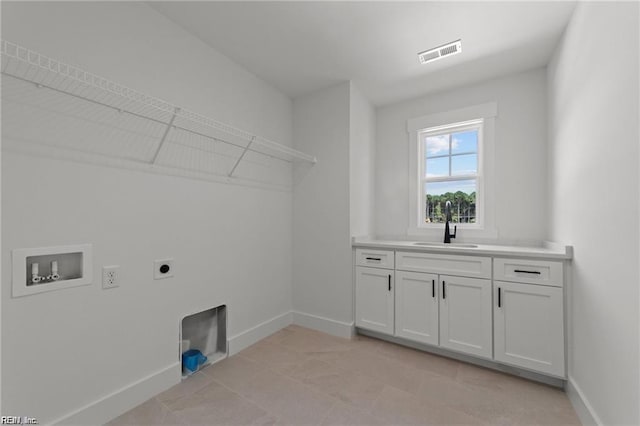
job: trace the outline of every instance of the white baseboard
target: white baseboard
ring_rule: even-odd
[[[51,424],[73,425],[104,424],[173,386],[179,383],[181,379],[181,372],[180,363],[178,362],[113,392],[66,415],[51,422]],[[228,339],[229,355],[234,354],[285,327],[292,323],[292,312],[286,312]]]
[[[236,354],[245,348],[263,339],[285,327],[292,324],[292,312],[287,312],[285,313],[270,319],[228,339],[228,344],[229,356]]]
[[[180,364],[177,362],[167,367],[111,393],[64,416],[50,423],[52,424],[75,425],[104,424],[180,382],[181,372]]]
[[[293,323],[298,325],[316,330],[336,336],[349,339],[353,337],[355,332],[354,322],[349,323],[338,321],[332,319],[295,311],[293,311]]]
[[[566,392],[579,418],[583,425],[594,425],[599,426],[603,425],[602,421],[600,420],[582,391],[573,378],[569,375],[566,388]]]

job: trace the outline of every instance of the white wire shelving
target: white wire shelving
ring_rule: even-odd
[[[250,133],[129,88],[97,75],[46,56],[5,40],[0,40],[3,113],[2,128],[3,140],[10,140],[9,146],[32,154],[105,164],[117,167],[143,169],[155,172],[209,180],[240,183],[254,183],[261,186],[289,189],[292,184],[291,164],[300,162],[309,165],[316,164],[316,157]]]

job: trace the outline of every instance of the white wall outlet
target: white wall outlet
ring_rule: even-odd
[[[161,279],[170,278],[174,276],[173,265],[173,259],[166,259],[162,260],[154,260],[154,279]]]
[[[102,270],[102,285],[103,289],[108,289],[112,288],[119,287],[119,273],[120,265],[114,265],[112,266],[104,266]]]

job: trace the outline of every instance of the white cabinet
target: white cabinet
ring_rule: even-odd
[[[528,259],[433,253],[426,251],[404,251],[358,248],[355,252],[355,325],[360,328],[454,351],[558,377],[565,377],[564,295],[563,290],[565,264],[560,261],[532,258]]]
[[[355,307],[356,321],[356,326],[375,331],[388,334],[393,334],[394,330],[394,291],[393,286],[394,271],[390,270],[375,268],[357,266],[355,276],[356,300]]]
[[[494,286],[495,303],[494,308],[495,360],[560,377],[565,375],[564,346],[563,290],[559,287],[495,281]]]
[[[440,346],[461,352],[487,358],[492,358],[492,314],[491,309],[492,301],[491,281],[486,279],[470,278],[440,275]]]
[[[397,271],[395,277],[395,332],[397,336],[424,343],[438,345],[438,313],[439,309],[438,302],[438,275],[403,271]]]

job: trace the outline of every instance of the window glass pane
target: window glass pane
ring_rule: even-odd
[[[426,137],[425,141],[426,145],[425,153],[427,157],[437,156],[449,154],[449,134],[443,135]]]
[[[451,157],[451,175],[469,175],[477,173],[477,154],[471,154],[469,155],[460,155]]]
[[[449,156],[445,157],[428,159],[426,161],[426,177],[430,177],[449,176]]]
[[[452,223],[476,223],[476,195],[477,183],[476,179],[447,182],[426,182],[424,188],[426,196],[425,209],[425,223],[441,223],[445,222],[445,205],[446,201],[451,201],[452,205],[451,213],[452,219]]]
[[[452,133],[452,153],[456,153],[477,152],[478,136],[478,130],[473,130],[457,133]]]

